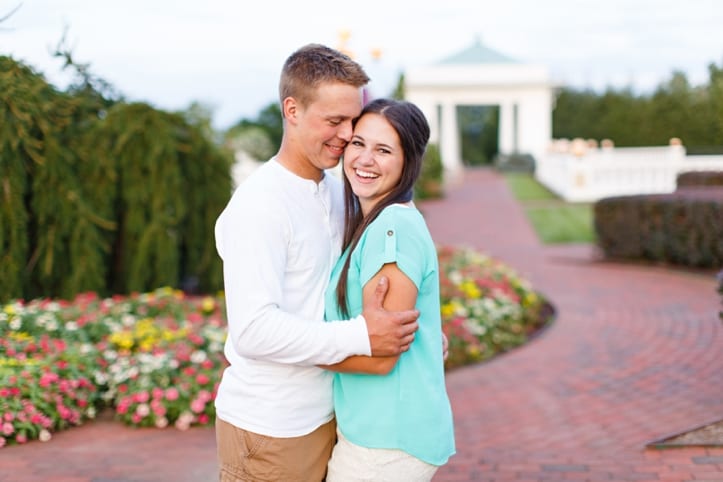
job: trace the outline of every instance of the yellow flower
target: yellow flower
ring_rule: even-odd
[[[25,332],[11,332],[7,334],[8,337],[17,341],[29,341],[34,340],[33,336]]]
[[[203,298],[201,305],[202,311],[205,313],[210,313],[214,311],[216,305],[215,301],[212,297],[208,296]]]
[[[480,297],[482,293],[473,281],[467,280],[460,284],[460,288],[465,294],[469,298],[476,299]]]
[[[174,290],[172,287],[168,286],[163,286],[165,287],[158,288],[156,291],[157,294],[163,296],[168,296],[173,294]]]
[[[441,314],[443,318],[446,318],[454,314],[456,308],[453,302],[449,302],[441,306]]]
[[[6,305],[5,305],[3,310],[6,314],[10,315],[14,315],[16,313],[15,308],[12,304],[8,304]]]
[[[109,341],[116,346],[122,349],[130,350],[134,344],[134,339],[131,333],[127,331],[122,331],[120,332],[112,333],[109,338]]]
[[[140,342],[139,346],[139,350],[144,352],[148,352],[152,350],[155,344],[154,343],[152,339],[145,339]]]
[[[534,304],[538,302],[538,298],[536,294],[533,292],[528,292],[524,295],[523,302],[523,306],[529,306]]]

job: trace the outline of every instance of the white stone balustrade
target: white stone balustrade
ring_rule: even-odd
[[[692,171],[723,171],[723,155],[688,156],[685,149],[678,139],[671,139],[670,146],[623,148],[614,148],[609,140],[603,140],[598,148],[596,142],[577,139],[572,141],[562,140],[554,142],[550,149],[536,160],[535,176],[538,181],[565,200],[571,202],[593,202],[606,197],[625,195],[667,193],[675,191],[677,174]]]

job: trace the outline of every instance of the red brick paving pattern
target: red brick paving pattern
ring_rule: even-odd
[[[542,247],[499,175],[489,170],[468,170],[462,183],[450,189],[445,199],[421,205],[437,243],[471,245],[494,256],[515,268],[555,303],[559,314],[553,325],[533,341],[490,362],[457,370],[447,376],[455,416],[458,452],[434,479],[439,482],[464,481],[723,481],[723,448],[646,449],[649,442],[723,418],[723,326],[716,316],[719,306],[713,277],[651,267],[598,262],[589,246]],[[50,443],[37,442],[0,449],[0,481],[34,482],[216,481],[215,442],[212,428],[179,432],[174,429],[131,429],[106,419],[56,434]]]
[[[587,246],[542,248],[500,176],[489,170],[467,171],[465,181],[442,201],[422,205],[436,242],[471,245],[505,261],[530,280],[554,302],[559,312],[555,323],[532,342],[490,362],[449,373],[448,386],[456,419],[458,454],[438,474],[435,481],[563,481],[679,481],[696,480],[723,481],[723,449],[691,448],[662,450],[645,449],[649,442],[723,418],[723,326],[717,318],[719,304],[713,276],[675,272],[659,268],[597,262],[594,252]]]

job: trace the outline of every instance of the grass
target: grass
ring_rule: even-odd
[[[558,197],[544,186],[535,180],[533,176],[529,174],[517,173],[506,173],[505,176],[508,185],[518,200],[522,202],[527,201],[559,200]]]
[[[507,183],[516,198],[522,205],[528,218],[541,241],[545,244],[574,243],[591,243],[595,241],[593,225],[592,205],[583,203],[569,203],[562,200],[534,179],[533,175],[522,173],[504,173]]]

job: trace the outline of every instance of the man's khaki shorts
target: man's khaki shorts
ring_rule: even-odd
[[[261,482],[322,482],[326,475],[328,461],[336,440],[336,424],[333,420],[321,426],[311,433],[300,437],[278,438],[258,434],[238,428],[217,418],[216,423],[216,435],[217,449],[220,467],[219,480],[223,482],[248,481]]]

